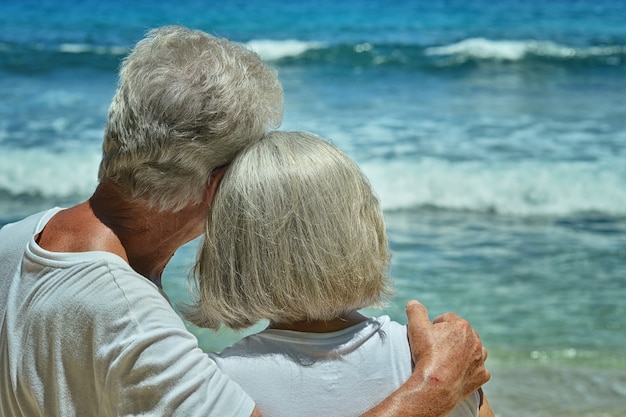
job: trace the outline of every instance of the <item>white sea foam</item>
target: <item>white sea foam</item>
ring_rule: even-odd
[[[59,51],[65,53],[72,54],[93,53],[101,55],[105,55],[109,54],[114,55],[122,55],[126,54],[130,50],[126,47],[116,46],[107,47],[109,46],[97,46],[85,44],[75,43],[64,43],[58,46]]]
[[[246,46],[260,55],[262,59],[270,61],[288,57],[294,57],[300,55],[308,50],[321,48],[325,45],[321,42],[293,40],[274,40],[260,39],[258,40],[253,40],[246,43]]]
[[[622,54],[626,52],[626,46],[599,46],[575,48],[548,41],[524,40],[491,40],[483,38],[469,38],[452,44],[427,48],[424,53],[430,56],[454,56],[481,59],[486,59],[508,61],[518,61],[525,58],[529,54],[540,56],[559,58],[581,57],[579,58],[608,56],[616,54]]]
[[[626,171],[618,166],[600,169],[596,166],[584,163],[532,161],[506,164],[491,164],[484,162],[449,162],[437,159],[425,159],[421,161],[366,162],[361,165],[380,198],[385,210],[429,206],[457,210],[486,211],[509,215],[567,215],[582,212],[599,212],[611,215],[626,215]]]
[[[60,45],[58,49],[62,52],[69,53],[82,53],[89,52],[93,49],[90,45],[82,44],[69,44],[65,43]]]
[[[471,38],[452,44],[443,46],[426,48],[425,55],[466,55],[478,58],[497,58],[507,60],[518,60],[523,58],[528,48],[528,43],[520,41],[492,41],[482,38]]]
[[[597,212],[609,215],[626,215],[626,169],[617,162],[612,167],[605,164],[601,167],[588,163],[531,161],[510,163],[466,162],[450,162],[433,158],[426,158],[420,161],[398,160],[372,160],[359,163],[370,180],[385,210],[402,209],[430,206],[446,209],[496,213],[510,215],[567,215],[582,212]],[[38,149],[4,149],[0,155],[0,191],[15,195],[35,195],[47,198],[87,197],[94,189],[100,154],[99,149],[73,149],[54,152]]]
[[[86,197],[93,191],[97,181],[97,169],[101,155],[99,149],[91,151],[76,149],[57,152],[39,149],[4,149],[0,153],[0,191],[15,195],[34,195],[46,198],[71,197],[75,196]]]

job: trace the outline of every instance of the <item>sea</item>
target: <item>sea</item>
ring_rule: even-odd
[[[202,1],[0,0],[0,226],[53,206],[67,207],[89,197],[95,186],[107,109],[115,90],[120,61],[149,28],[177,23],[239,42],[258,52],[277,71],[284,88],[286,108],[282,129],[311,131],[333,142],[357,161],[373,185],[384,209],[393,258],[391,272],[397,291],[384,310],[367,310],[367,314],[386,315],[405,323],[404,304],[414,298],[426,305],[432,318],[451,310],[470,321],[489,350],[488,366],[493,376],[484,389],[498,417],[589,416],[626,417],[626,0],[402,0]],[[187,301],[187,279],[198,243],[194,241],[178,251],[164,273],[164,288],[176,305]],[[217,350],[263,327],[262,323],[244,333],[191,328],[205,350]]]

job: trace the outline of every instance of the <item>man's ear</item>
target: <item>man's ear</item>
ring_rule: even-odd
[[[211,174],[207,187],[206,201],[208,204],[212,204],[213,200],[221,182],[228,168],[228,164],[227,166],[220,167],[214,170]]]

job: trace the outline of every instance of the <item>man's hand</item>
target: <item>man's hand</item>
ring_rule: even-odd
[[[484,363],[487,357],[487,350],[483,347],[478,335],[466,320],[453,313],[447,313],[438,317],[431,324],[426,308],[420,303],[416,301],[410,301],[407,305],[408,326],[409,340],[416,372],[421,373],[424,383],[437,387],[443,388],[451,407],[471,394],[490,379],[490,373],[485,368]]]
[[[445,314],[430,322],[426,308],[417,301],[411,301],[407,304],[408,328],[409,341],[415,366],[411,377],[391,395],[361,417],[444,417],[460,402],[489,380],[490,375],[484,366],[487,354],[477,334],[471,327],[467,321],[452,313]]]

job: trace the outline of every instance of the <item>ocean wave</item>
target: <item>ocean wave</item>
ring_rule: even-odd
[[[3,148],[0,154],[0,195],[15,197],[34,197],[48,199],[84,198],[89,196],[94,189],[97,182],[97,171],[101,155],[99,151],[89,151],[78,149],[59,151],[52,151],[40,148],[20,149]]]
[[[615,166],[602,168],[586,163],[534,161],[500,164],[485,162],[452,162],[431,158],[418,161],[392,161],[388,162],[372,161],[361,163],[362,167],[380,198],[384,210],[427,208],[481,212],[517,216],[563,216],[592,212],[613,216],[626,216],[626,170],[616,162]]]
[[[413,70],[424,70],[462,67],[473,64],[514,64],[520,66],[541,63],[559,66],[601,66],[620,67],[626,65],[626,45],[614,44],[587,46],[568,46],[549,41],[527,40],[492,40],[484,38],[468,38],[455,43],[443,45],[430,45],[358,42],[354,43],[334,43],[293,39],[284,40],[254,39],[242,44],[255,51],[266,61],[278,66],[287,65],[329,65],[364,68],[369,67],[398,67]],[[0,70],[35,71],[70,66],[100,67],[115,71],[121,58],[130,51],[130,46],[108,45],[96,45],[81,43],[65,43],[49,45],[0,43]]]
[[[27,54],[48,53],[80,54],[109,55],[118,56],[127,54],[130,50],[130,47],[124,46],[112,46],[96,45],[81,43],[70,43],[52,44],[34,43],[30,44],[0,43],[0,53],[18,53]]]
[[[519,61],[529,58],[547,58],[561,60],[585,60],[603,58],[608,59],[607,64],[614,60],[616,65],[626,57],[626,45],[615,45],[580,47],[574,47],[563,45],[548,41],[524,40],[491,40],[483,38],[470,38],[448,45],[428,47],[424,51],[425,56],[454,56],[461,60],[472,60]]]
[[[250,41],[244,44],[250,49],[256,52],[263,60],[272,61],[290,57],[297,57],[310,50],[317,50],[327,47],[325,43],[312,41],[302,41],[293,39],[287,40],[278,40],[261,39]]]
[[[121,59],[131,49],[120,46],[107,46],[76,43],[46,44],[20,44],[0,43],[0,71],[27,74],[38,74],[44,72],[70,68],[74,70],[82,68],[101,70],[112,73],[116,73]]]
[[[381,201],[384,210],[398,210],[428,207],[446,210],[458,210],[518,216],[558,216],[589,212],[594,212],[612,216],[626,216],[626,170],[617,162],[612,166],[601,167],[588,163],[533,161],[500,163],[478,162],[452,162],[434,158],[426,158],[420,161],[398,160],[390,161],[374,160],[359,162]],[[0,195],[18,196],[33,196],[50,199],[87,198],[95,187],[100,154],[98,149],[75,149],[52,152],[43,148],[26,149],[3,149],[0,155]]]
[[[565,66],[574,65],[621,66],[626,64],[626,45],[603,45],[580,47],[564,45],[549,41],[525,40],[491,40],[483,38],[470,38],[452,44],[427,46],[411,44],[385,43],[371,43],[367,42],[330,44],[326,43],[290,41],[285,43],[267,41],[263,44],[268,52],[260,54],[279,64],[296,64],[329,63],[340,65],[364,67],[373,66],[395,66],[409,68],[455,68],[474,63],[489,64],[514,63],[518,65],[542,63]],[[290,48],[291,44],[298,47]]]
[[[127,47],[119,46],[101,46],[85,44],[75,43],[65,43],[58,46],[59,53],[60,52],[72,54],[88,54],[105,55],[122,56],[127,54],[131,50]]]
[[[130,52],[131,46],[115,46],[98,45],[83,43],[68,43],[52,44],[34,43],[30,44],[4,43],[0,42],[0,53],[9,55],[10,54],[32,55],[49,54],[88,55],[108,55],[116,57],[124,56]],[[294,39],[284,40],[257,39],[242,43],[243,45],[259,54],[264,60],[271,61],[289,57],[295,57],[307,51],[326,47],[326,43],[313,41],[302,41]]]
[[[7,43],[0,42],[0,70],[27,73],[45,71],[69,67],[74,68],[100,68],[116,72],[120,59],[130,52],[131,46],[110,46],[79,43],[43,44],[37,43],[29,44]],[[312,41],[256,39],[241,44],[259,54],[264,61],[275,62],[289,58],[296,58],[308,51],[312,51],[326,47],[325,43]]]

